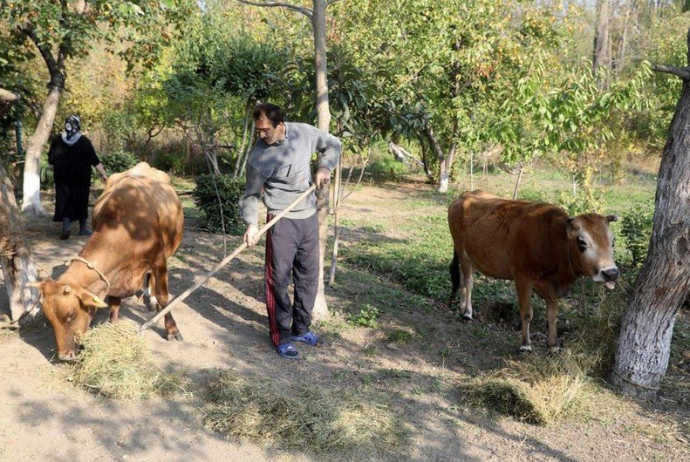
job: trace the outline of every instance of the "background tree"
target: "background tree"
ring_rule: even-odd
[[[277,2],[269,1],[257,2],[245,0],[236,0],[241,3],[254,6],[286,8],[304,15],[310,20],[313,32],[316,92],[315,96],[317,116],[317,127],[329,133],[331,116],[329,106],[326,29],[326,10],[328,6],[340,0],[313,0],[311,10],[298,5],[285,2]],[[329,204],[329,185],[325,184],[317,194],[317,211],[319,220],[320,258],[317,294],[313,314],[315,319],[324,319],[330,317],[325,296],[324,275],[325,277],[324,263],[327,240]]]
[[[153,63],[156,50],[169,36],[161,19],[166,16],[168,21],[174,17],[176,5],[184,0],[171,0],[161,1],[147,0],[120,2],[101,1],[97,2],[58,0],[19,0],[0,4],[0,20],[11,32],[16,44],[32,43],[41,55],[49,74],[48,91],[36,128],[28,139],[24,169],[22,211],[40,214],[45,213],[40,198],[39,160],[41,152],[51,133],[59,102],[66,85],[66,59],[87,55],[91,42],[98,37],[114,37],[120,26],[128,26],[127,39],[131,40],[132,46],[126,55],[133,60],[139,59],[146,63]]]

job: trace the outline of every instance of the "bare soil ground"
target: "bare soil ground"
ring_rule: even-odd
[[[401,311],[380,315],[380,328],[352,327],[339,317],[318,327],[327,335],[327,345],[318,348],[300,347],[305,361],[288,361],[277,357],[269,341],[263,298],[262,247],[244,252],[173,312],[185,340],[181,343],[165,342],[161,325],[148,332],[145,337],[159,364],[187,375],[192,381],[187,390],[167,399],[157,398],[139,402],[112,401],[78,389],[64,380],[63,367],[54,360],[54,339],[49,325],[14,333],[0,332],[0,459],[74,461],[115,460],[314,460],[318,458],[226,439],[203,428],[201,387],[216,370],[231,370],[240,375],[258,376],[279,383],[294,382],[312,387],[373,388],[390,396],[391,405],[410,428],[409,444],[386,454],[332,454],[333,459],[395,460],[547,460],[570,461],[629,460],[690,460],[690,403],[687,371],[672,367],[660,400],[653,403],[627,400],[603,390],[582,417],[549,427],[537,427],[463,404],[457,385],[464,379],[499,366],[516,352],[517,333],[484,323],[462,324],[435,302],[426,300],[417,308],[401,301]],[[427,195],[420,185],[390,184],[360,188],[347,201],[342,216],[382,224],[379,238],[402,238],[394,223],[412,213],[445,213],[445,205]],[[170,262],[170,294],[179,295],[223,257],[222,237],[198,231],[194,218],[188,218],[182,246]],[[78,253],[87,238],[74,237],[66,242],[58,240],[59,230],[48,218],[27,220],[26,226],[37,264],[54,278],[65,270],[64,261]],[[404,298],[418,300],[384,277],[374,276],[375,287],[366,271],[344,268],[337,285],[327,289],[329,306],[339,312],[364,300],[377,288],[397,291]],[[152,315],[133,297],[122,304],[121,321],[141,324]],[[409,342],[391,342],[391,332],[409,331]],[[359,231],[344,231],[344,241],[368,238]],[[401,205],[411,200],[427,203],[408,211]],[[228,253],[240,242],[238,237],[228,238]],[[95,322],[105,322],[108,314],[102,311]],[[7,300],[0,297],[0,307],[6,307]]]

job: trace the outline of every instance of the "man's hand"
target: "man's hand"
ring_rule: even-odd
[[[243,238],[244,242],[246,243],[248,247],[252,247],[260,240],[259,230],[257,226],[252,224],[248,226]]]
[[[326,185],[330,182],[330,177],[331,173],[330,170],[324,167],[320,167],[315,176],[315,183],[318,189],[320,189]]]

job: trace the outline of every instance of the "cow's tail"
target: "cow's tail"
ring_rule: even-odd
[[[448,305],[449,309],[452,309],[452,305],[461,284],[461,274],[460,270],[459,257],[456,250],[454,248],[452,262],[449,268],[452,284],[452,289]]]

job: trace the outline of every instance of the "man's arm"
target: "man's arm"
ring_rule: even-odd
[[[317,134],[316,150],[319,154],[318,163],[319,167],[315,176],[315,182],[318,188],[321,188],[330,181],[331,171],[335,169],[338,163],[342,148],[341,141],[336,137],[322,130],[316,130]]]
[[[258,218],[259,202],[263,186],[267,178],[258,170],[248,163],[247,168],[247,178],[244,193],[240,200],[239,206],[241,219],[246,223],[247,227],[243,240],[250,247],[257,243],[259,239],[258,230]]]

